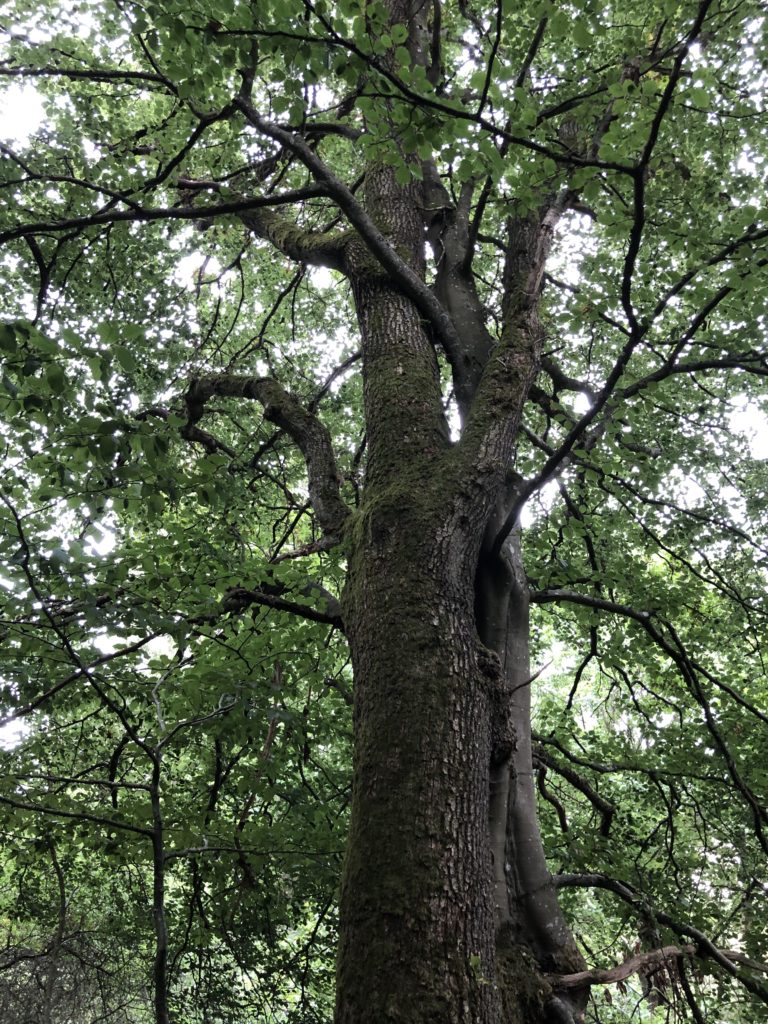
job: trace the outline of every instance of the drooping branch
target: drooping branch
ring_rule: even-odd
[[[729,776],[751,810],[755,834],[764,852],[768,853],[768,837],[764,829],[768,823],[768,812],[745,781],[713,713],[711,704],[703,690],[699,677],[703,676],[728,695],[737,703],[759,719],[765,721],[765,714],[727,685],[723,683],[690,656],[672,625],[667,621],[646,611],[642,611],[599,597],[563,590],[554,590],[531,594],[531,602],[538,603],[557,601],[570,602],[624,616],[638,622],[654,643],[669,657],[680,673],[696,703],[702,711],[707,729],[726,766]],[[658,621],[672,638],[667,639],[653,620]]]
[[[189,424],[194,427],[204,414],[207,401],[214,396],[256,400],[263,405],[265,418],[285,430],[301,450],[307,466],[310,500],[322,529],[329,538],[338,538],[349,510],[340,495],[341,478],[337,466],[329,432],[319,419],[307,410],[297,398],[289,393],[275,379],[228,375],[201,377],[193,381],[185,397]]]

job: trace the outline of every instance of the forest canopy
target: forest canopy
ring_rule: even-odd
[[[449,0],[96,0],[67,4],[5,0],[0,17],[0,102],[15,118],[0,138],[0,1024],[582,1024],[750,1024],[768,1018],[767,783],[768,388],[767,303],[768,17],[755,0],[640,0],[636,3]]]

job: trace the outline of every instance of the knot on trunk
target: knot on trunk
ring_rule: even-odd
[[[502,927],[497,934],[496,949],[497,981],[501,994],[504,1024],[584,1024],[584,1015],[579,1006],[571,1002],[566,994],[555,992],[550,981],[543,973],[536,957],[530,949],[513,941],[512,933],[508,927]]]
[[[509,760],[515,747],[516,733],[512,713],[511,701],[512,689],[505,677],[498,654],[481,644],[478,655],[478,667],[482,676],[488,687],[490,700],[491,728],[491,765],[496,766]]]

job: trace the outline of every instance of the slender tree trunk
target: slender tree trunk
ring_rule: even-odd
[[[586,1006],[587,990],[577,990],[558,995],[541,982],[539,972],[568,974],[583,969],[585,965],[559,906],[542,845],[533,780],[531,737],[531,675],[529,651],[529,610],[528,587],[523,566],[519,530],[510,537],[496,557],[491,548],[503,515],[492,517],[487,529],[487,541],[480,559],[476,583],[477,626],[483,643],[498,654],[502,668],[501,704],[496,710],[499,720],[494,732],[513,737],[511,749],[501,744],[492,758],[490,778],[489,832],[493,867],[494,906],[496,915],[498,971],[503,994],[505,1023],[520,1020],[554,1022],[578,1019]]]

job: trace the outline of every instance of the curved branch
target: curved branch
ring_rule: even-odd
[[[758,970],[768,973],[768,965],[753,961],[738,952],[718,949],[706,935],[692,925],[678,922],[667,914],[654,908],[652,912],[654,919],[680,936],[694,939],[696,943],[695,951],[697,956],[713,960],[761,1001],[768,1003],[768,988],[751,978],[739,972],[736,962],[741,962],[751,970]],[[592,874],[561,874],[553,876],[555,887],[601,888],[614,893],[627,903],[640,910],[648,907],[648,903],[644,896],[628,884],[598,873]]]
[[[694,956],[697,951],[697,946],[689,945],[684,947],[668,946],[637,954],[615,967],[607,969],[591,969],[567,975],[549,976],[550,982],[558,989],[600,984],[612,984],[624,980],[632,975],[652,966],[660,966],[665,961],[685,956]]]
[[[324,424],[274,379],[222,375],[194,379],[185,397],[188,411],[188,426],[194,428],[204,414],[206,402],[213,396],[258,400],[263,406],[265,418],[283,429],[296,443],[304,456],[307,467],[310,499],[320,525],[327,537],[338,538],[349,511],[339,492],[342,480],[337,467],[330,435]]]

